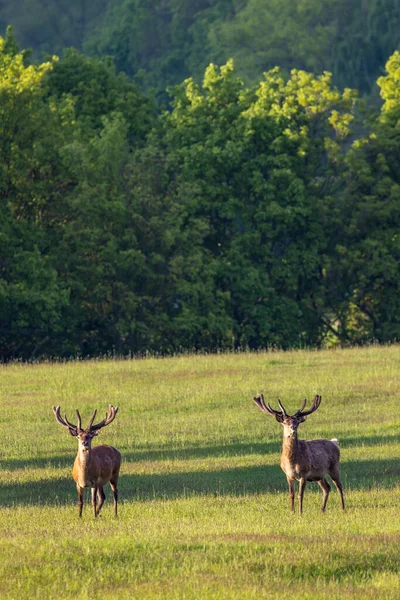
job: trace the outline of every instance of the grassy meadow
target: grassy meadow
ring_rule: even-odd
[[[0,367],[0,598],[147,599],[246,599],[400,598],[400,346],[374,347],[343,350],[229,354],[25,365],[11,364]],[[305,492],[303,517],[290,514],[286,479],[279,466],[282,428],[274,419],[260,412],[250,398],[261,391],[274,407],[279,396],[288,411],[299,409],[303,399],[322,394],[322,405],[299,427],[300,438],[338,437],[341,447],[341,471],[347,509],[343,514],[336,489],[332,487],[325,515],[320,511],[321,493],[316,483],[308,484]],[[78,520],[75,485],[70,474],[78,443],[56,421],[50,407],[57,403],[73,422],[78,407],[85,422],[96,407],[101,419],[110,402],[121,409],[114,422],[103,430],[93,444],[108,443],[121,450],[123,461],[119,483],[119,519],[113,518],[111,489],[105,486],[107,500],[97,521],[93,518],[88,491],[82,520]]]

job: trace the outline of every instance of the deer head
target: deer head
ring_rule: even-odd
[[[284,437],[293,437],[297,435],[297,429],[300,424],[306,420],[306,416],[317,410],[321,402],[321,396],[317,395],[314,397],[312,405],[309,410],[304,410],[308,400],[304,400],[302,407],[292,415],[288,415],[284,407],[278,399],[278,403],[281,410],[279,411],[273,409],[270,404],[266,404],[264,398],[263,394],[257,397],[252,398],[260,410],[275,417],[277,421],[284,426]]]
[[[72,436],[78,438],[79,447],[83,452],[87,452],[90,450],[93,437],[97,436],[100,429],[110,424],[115,418],[118,411],[118,407],[116,408],[109,404],[109,410],[106,414],[104,419],[95,425],[94,420],[98,410],[95,410],[86,429],[82,429],[81,422],[82,422],[80,414],[78,410],[76,410],[78,424],[74,425],[68,421],[66,414],[65,413],[64,418],[61,417],[60,406],[52,407],[53,412],[58,423],[67,428]]]

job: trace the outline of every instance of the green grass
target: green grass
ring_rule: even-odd
[[[400,598],[400,346],[314,352],[309,351],[197,356],[123,361],[100,361],[29,365],[13,364],[1,367],[0,450],[0,598],[180,599],[341,598]],[[279,466],[282,428],[273,418],[261,413],[250,399],[260,391],[274,404],[279,396],[289,412],[298,409],[306,396],[310,401],[316,392],[322,395],[322,405],[299,429],[300,438],[338,437],[342,449],[341,470],[347,508],[344,514],[333,486],[325,515],[320,512],[321,494],[317,484],[309,484],[305,492],[303,517],[290,515],[286,479]],[[119,518],[113,519],[110,487],[106,486],[107,501],[98,520],[93,519],[90,504],[86,504],[82,520],[78,520],[75,487],[70,473],[78,444],[55,420],[50,407],[58,403],[72,421],[77,407],[86,421],[96,407],[102,416],[110,402],[121,409],[116,419],[94,442],[114,444],[122,453]]]

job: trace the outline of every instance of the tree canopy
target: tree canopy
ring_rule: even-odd
[[[138,0],[61,0],[51,3],[46,0],[0,0],[0,33],[9,24],[14,26],[16,37],[22,47],[31,48],[36,59],[43,60],[47,54],[62,55],[64,49],[73,47],[94,57],[112,56],[118,72],[123,71],[131,77],[139,75],[144,85],[157,91],[160,98],[165,99],[165,88],[191,76],[199,83],[205,69],[209,63],[223,64],[233,57],[239,74],[247,84],[256,84],[264,72],[278,66],[287,74],[294,68],[319,74],[326,70],[332,73],[333,83],[341,88],[353,86],[363,94],[376,96],[378,91],[375,83],[390,55],[400,46],[400,6],[397,0],[300,0],[187,0],[155,0],[149,3]]]
[[[202,350],[313,346],[389,341],[399,339],[400,118],[400,54],[395,51],[386,63],[386,73],[376,80],[382,97],[381,109],[364,115],[356,90],[337,88],[330,73],[274,66],[254,83],[245,82],[232,60],[206,67],[201,83],[193,76],[170,88],[171,106],[162,110],[139,84],[118,71],[111,59],[88,57],[74,49],[39,62],[19,47],[10,28],[0,42],[0,355],[3,360],[133,353],[170,353],[182,350]],[[237,15],[246,5],[236,4]]]

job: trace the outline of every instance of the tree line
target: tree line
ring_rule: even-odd
[[[60,61],[55,57],[33,64],[27,52],[20,50],[10,29],[0,43],[0,354],[2,360],[140,353],[169,353],[185,350],[199,350],[315,347],[399,340],[400,108],[400,54],[395,51],[386,64],[386,73],[377,80],[383,104],[379,110],[365,112],[355,90],[335,88],[328,72],[318,76],[304,70],[272,68],[255,84],[244,84],[231,59],[222,66],[208,65],[201,84],[191,77],[170,90],[171,106],[165,111],[134,81],[116,70],[112,59],[90,58],[71,48]]]
[[[211,63],[223,64],[233,56],[240,76],[245,78],[245,84],[256,84],[265,72],[278,65],[286,75],[293,67],[318,74],[326,70],[332,73],[333,83],[341,88],[351,86],[372,97],[377,96],[376,79],[382,72],[387,59],[400,45],[400,6],[397,0],[275,0],[155,0],[148,2],[137,0],[62,0],[53,3],[46,0],[0,0],[0,31],[13,24],[20,47],[32,49],[35,59],[40,60],[47,54],[62,54],[64,49],[72,46],[92,57],[111,56],[118,70],[133,76],[140,75],[143,86],[157,90],[159,99],[166,99],[165,90],[168,85],[177,84],[191,75],[200,83],[206,66]]]

